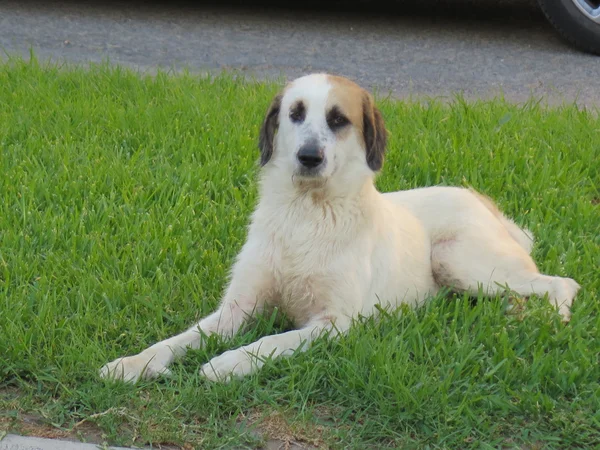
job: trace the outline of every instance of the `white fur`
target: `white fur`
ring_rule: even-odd
[[[357,315],[373,315],[377,305],[394,306],[405,303],[413,306],[434,294],[444,285],[475,294],[481,288],[491,294],[509,288],[522,295],[547,294],[565,320],[569,319],[569,307],[579,287],[572,279],[540,275],[530,255],[531,237],[475,193],[463,188],[437,187],[382,194],[375,189],[372,172],[365,161],[365,145],[358,128],[353,125],[343,139],[330,130],[325,119],[327,101],[332,86],[328,76],[320,74],[300,78],[290,85],[283,96],[273,155],[261,172],[260,201],[253,215],[246,241],[232,269],[230,280],[219,309],[185,332],[155,344],[137,355],[115,360],[101,368],[101,376],[133,381],[168,373],[168,365],[189,348],[198,348],[203,343],[203,335],[218,334],[231,337],[250,315],[275,306],[283,309],[299,328],[277,335],[267,336],[251,344],[222,354],[203,366],[200,372],[210,380],[224,380],[231,376],[247,375],[262,366],[265,357],[287,355],[304,348],[322,331],[345,332]],[[324,150],[326,162],[316,177],[302,177],[296,153],[306,140],[316,136]],[[292,123],[288,117],[289,107],[300,98],[308,108],[302,125]]]

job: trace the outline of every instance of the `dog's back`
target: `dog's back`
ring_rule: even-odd
[[[419,219],[427,230],[433,242],[442,239],[446,239],[453,234],[453,230],[461,228],[476,218],[481,222],[488,220],[487,226],[496,226],[501,225],[518,244],[530,254],[534,242],[533,235],[529,230],[521,228],[503,214],[494,202],[488,197],[472,189],[438,186],[393,192],[383,194],[385,198],[408,209]]]

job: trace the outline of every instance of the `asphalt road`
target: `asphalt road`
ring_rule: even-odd
[[[236,69],[257,77],[293,77],[312,71],[328,71],[346,75],[369,87],[398,97],[415,96],[450,97],[459,91],[469,98],[494,96],[502,92],[509,100],[524,101],[532,94],[551,103],[576,101],[586,105],[600,105],[600,58],[582,53],[563,43],[531,0],[398,0],[395,5],[403,11],[397,13],[384,1],[340,2],[322,2],[321,7],[298,7],[286,9],[273,2],[248,3],[222,2],[218,5],[131,1],[122,3],[95,1],[20,0],[0,2],[0,46],[9,54],[28,55],[31,47],[39,58],[75,62],[107,60],[151,71],[158,67],[180,69],[185,67],[199,72],[214,71],[225,68]]]

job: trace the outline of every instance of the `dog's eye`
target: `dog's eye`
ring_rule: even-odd
[[[341,115],[339,115],[335,117],[333,121],[333,125],[338,126],[342,126],[348,123],[348,119],[345,117]]]
[[[301,102],[299,102],[294,105],[290,111],[289,116],[291,121],[297,123],[303,122],[305,118],[306,112],[304,104]]]
[[[342,114],[338,106],[333,106],[329,112],[328,112],[326,117],[327,123],[329,127],[332,131],[336,131],[341,128],[349,124],[350,122],[347,117]]]
[[[298,122],[302,121],[302,115],[300,112],[296,111],[291,111],[290,114],[290,119],[294,122]]]
[[[345,126],[350,123],[347,117],[337,111],[331,111],[333,112],[328,116],[327,121],[330,128],[334,131]]]

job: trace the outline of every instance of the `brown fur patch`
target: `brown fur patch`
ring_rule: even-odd
[[[328,79],[333,86],[327,102],[327,110],[337,106],[344,115],[348,118],[363,140],[367,155],[367,162],[372,170],[377,171],[381,169],[383,162],[387,139],[387,133],[382,115],[375,105],[374,99],[370,93],[351,80],[338,76],[329,75]],[[350,133],[350,129],[343,130],[340,137],[344,138]]]
[[[433,243],[431,251],[431,265],[433,278],[436,284],[440,287],[445,287],[457,291],[465,290],[462,282],[457,278],[448,264],[444,262],[443,254],[456,242],[456,235],[452,234],[446,234],[448,235],[441,236]]]
[[[322,189],[314,189],[310,191],[311,199],[314,205],[321,208],[323,213],[323,219],[325,220],[330,219],[332,224],[335,226],[337,222],[337,218],[334,209],[331,205],[327,200],[326,192]]]
[[[326,195],[325,191],[323,190],[312,190],[311,193],[311,197],[314,203],[317,204],[322,202],[325,201]]]
[[[277,94],[274,98],[271,103],[263,121],[259,135],[259,141],[258,145],[261,152],[260,163],[262,167],[268,163],[273,153],[274,145],[274,138],[279,126],[279,115],[283,94]]]
[[[332,87],[326,106],[327,110],[337,105],[342,113],[346,116],[361,135],[363,134],[363,107],[362,100],[364,96],[369,94],[365,90],[355,83],[343,77],[330,75],[328,77]]]
[[[291,85],[289,82],[272,100],[266,112],[259,134],[259,139],[258,146],[261,152],[260,165],[263,166],[268,163],[268,162],[272,156],[274,148],[274,139],[279,127],[279,116],[283,97]]]
[[[432,272],[435,283],[440,287],[445,287],[456,291],[460,291],[464,290],[464,286],[462,286],[462,282],[458,279],[454,277],[454,274],[447,264],[441,261],[432,261]]]
[[[363,98],[363,136],[365,144],[367,163],[372,170],[377,171],[382,168],[384,160],[387,142],[387,132],[382,115],[375,105],[373,98],[369,95],[365,95]]]
[[[484,204],[488,210],[493,213],[495,217],[499,218],[503,218],[504,216],[493,200],[489,197],[481,193],[470,187],[469,186],[469,191],[478,198],[480,202]]]

